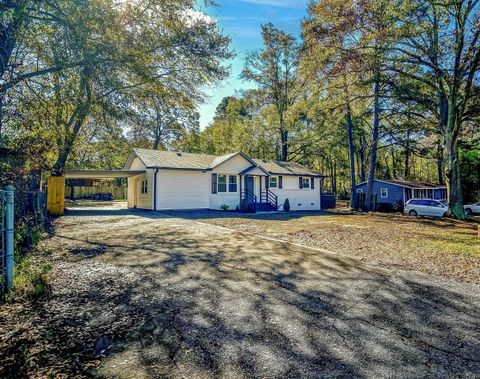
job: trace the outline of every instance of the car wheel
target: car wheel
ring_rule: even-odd
[[[472,209],[468,208],[466,208],[465,211],[467,215],[472,215],[473,211],[472,213]]]
[[[410,210],[409,213],[410,216],[412,216],[416,217],[418,214],[415,210]]]

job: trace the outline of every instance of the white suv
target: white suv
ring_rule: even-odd
[[[480,214],[480,202],[472,204],[469,204],[464,206],[465,211],[468,215],[479,214]]]
[[[427,216],[442,217],[446,214],[448,209],[446,205],[440,201],[432,199],[410,199],[405,205],[404,209],[404,213],[413,216]]]

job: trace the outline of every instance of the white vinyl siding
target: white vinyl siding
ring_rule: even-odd
[[[283,205],[286,198],[289,199],[291,210],[320,210],[321,207],[320,202],[320,180],[317,178],[308,178],[315,181],[314,190],[310,189],[310,182],[309,185],[309,190],[299,189],[299,176],[288,175],[284,175],[282,181],[282,189],[269,188],[271,192],[278,196],[279,209],[283,211]]]
[[[157,189],[156,210],[183,209],[209,209],[209,196],[211,185],[209,173],[205,173],[193,171],[176,171],[160,170],[157,175]]]

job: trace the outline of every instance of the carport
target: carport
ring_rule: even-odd
[[[112,170],[66,170],[63,176],[56,177],[52,176],[48,178],[47,193],[47,206],[48,210],[51,215],[63,215],[65,208],[65,179],[105,179],[128,178],[145,174],[146,171],[113,170]]]

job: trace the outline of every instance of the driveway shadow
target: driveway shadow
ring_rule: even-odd
[[[362,264],[355,260],[272,241],[168,216],[113,217],[112,230],[107,234],[98,232],[97,216],[76,214],[59,226],[54,242],[73,253],[88,247],[103,252],[88,259],[67,262],[59,268],[58,293],[39,304],[39,317],[46,321],[43,330],[57,342],[56,347],[44,353],[46,362],[62,362],[72,375],[91,375],[126,378],[177,377],[236,378],[401,377],[480,377],[480,307],[478,287],[451,282],[440,283],[414,273],[394,272]],[[55,374],[61,374],[64,366],[55,366]]]

